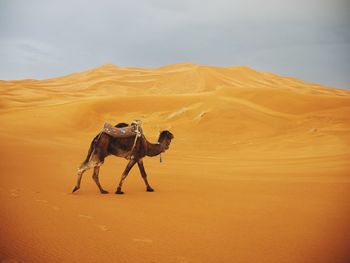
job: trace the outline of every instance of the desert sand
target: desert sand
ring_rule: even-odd
[[[0,262],[165,262],[169,263],[214,262],[280,263],[289,262],[346,263],[350,257],[350,91],[328,87],[270,73],[256,71],[247,67],[215,67],[182,63],[158,68],[126,68],[108,65],[58,78],[39,80],[0,81],[0,137],[1,141],[0,156],[1,179],[0,188]],[[144,159],[149,180],[155,192],[147,192],[137,167],[132,170],[124,184],[125,195],[114,195],[115,190],[127,160],[113,156],[107,158],[100,172],[101,185],[111,194],[101,195],[91,177],[92,171],[85,173],[80,190],[72,195],[78,165],[84,160],[92,138],[101,130],[103,123],[130,122],[134,119],[141,119],[144,133],[150,141],[156,142],[160,130],[169,129],[175,137],[169,149],[163,156],[164,162],[160,164],[158,157]]]

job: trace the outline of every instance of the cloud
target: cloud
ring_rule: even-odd
[[[7,39],[9,40],[0,42],[1,48],[3,55],[9,56],[9,58],[22,59],[30,58],[36,61],[41,61],[39,60],[45,59],[45,60],[50,58],[50,56],[54,54],[54,50],[48,45],[44,43],[40,42],[33,41],[26,39]]]

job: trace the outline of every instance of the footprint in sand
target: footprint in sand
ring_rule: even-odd
[[[110,229],[105,225],[95,225],[97,228],[104,232],[110,231]],[[89,220],[93,220],[95,218],[91,217],[93,216],[80,214],[78,215],[81,219],[82,218]]]
[[[56,211],[59,211],[60,209],[60,207],[56,206],[51,206],[52,209]]]
[[[153,240],[149,239],[144,239],[136,238],[131,239],[135,242],[146,243],[153,243]]]
[[[78,214],[80,215],[77,215],[81,218],[89,219],[89,220],[93,219],[93,217],[89,215]]]
[[[104,232],[109,231],[111,230],[105,225],[103,225],[97,224],[96,227],[102,231]],[[82,218],[89,220],[93,220],[94,219],[93,217],[89,215],[80,214],[78,215],[81,219]]]
[[[11,197],[16,198],[20,197],[21,196],[17,193],[11,193]]]
[[[16,198],[20,197],[20,193],[19,189],[12,189],[10,190],[11,194],[10,192],[11,197]]]
[[[44,204],[48,206],[49,205],[49,201],[44,199],[36,199],[35,201],[39,203],[40,203]],[[53,205],[52,204],[51,208],[56,211],[59,211],[61,208],[57,206]]]
[[[49,202],[46,200],[41,199],[37,199],[34,201],[46,204]]]
[[[106,225],[97,225],[97,226],[100,230],[105,232],[106,231],[110,231]]]

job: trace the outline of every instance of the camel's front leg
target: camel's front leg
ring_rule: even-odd
[[[117,188],[116,192],[114,193],[119,194],[123,194],[125,193],[121,191],[122,186],[123,182],[128,175],[128,174],[132,168],[135,164],[137,162],[134,160],[130,160],[125,169],[121,177],[121,179],[118,187]]]
[[[138,166],[142,177],[146,185],[146,191],[151,192],[155,191],[154,190],[149,184],[147,179],[147,175],[143,164],[143,160],[141,159],[137,161],[138,165]]]

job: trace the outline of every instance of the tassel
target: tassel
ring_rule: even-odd
[[[162,154],[160,152],[160,163],[163,163]]]

